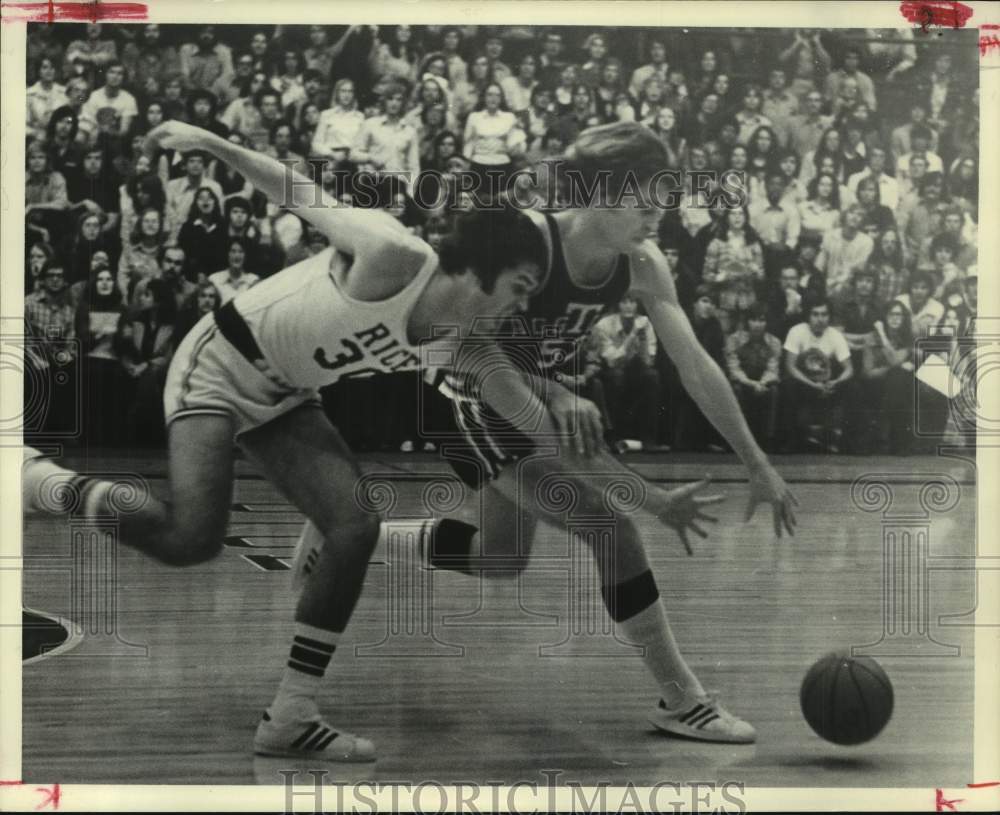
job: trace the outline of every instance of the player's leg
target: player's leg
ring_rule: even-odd
[[[23,491],[26,510],[55,514],[78,511],[91,515],[114,513],[119,521],[123,542],[167,564],[179,566],[192,565],[213,559],[221,550],[228,518],[232,488],[233,424],[231,417],[220,414],[193,414],[176,418],[169,427],[169,499],[165,503],[150,493],[140,506],[117,507],[115,488],[134,489],[134,485],[113,482],[64,469],[27,448],[23,471]]]
[[[714,699],[709,697],[681,653],[671,627],[644,549],[639,531],[632,517],[616,511],[611,553],[594,550],[594,555],[600,574],[602,598],[609,614],[627,639],[644,647],[643,660],[660,688],[661,700],[651,720],[661,730],[703,740],[742,743],[755,741],[753,726],[729,713]],[[545,459],[527,460],[518,467],[517,479],[503,474],[494,482],[494,489],[519,506],[520,510],[561,525],[564,521],[563,512],[554,510],[551,503],[538,500],[542,491],[551,494],[555,474],[560,490],[575,498],[574,512],[606,517],[610,502],[605,494],[615,476],[626,473],[633,479],[639,478],[609,456],[602,457],[600,463],[577,460],[567,451],[557,467]],[[593,475],[579,475],[589,470]]]
[[[313,529],[323,538],[323,545],[299,596],[288,662],[276,696],[258,728],[254,748],[261,754],[323,757],[330,760],[363,761],[374,759],[374,746],[369,741],[332,728],[319,714],[318,699],[327,667],[359,597],[371,555],[378,537],[379,519],[358,505],[354,498],[357,481],[361,474],[351,451],[317,405],[309,403],[240,437],[241,444],[281,492],[308,517]]]

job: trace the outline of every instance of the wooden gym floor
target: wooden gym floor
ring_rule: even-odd
[[[661,455],[627,459],[646,478],[666,482],[695,480],[708,470],[729,495],[716,528],[689,559],[673,536],[644,521],[653,568],[682,648],[707,687],[759,729],[759,742],[750,746],[709,745],[661,736],[644,719],[658,697],[635,651],[608,631],[589,558],[574,557],[565,528],[543,527],[532,564],[520,580],[490,581],[415,568],[404,546],[376,551],[356,615],[332,663],[322,707],[334,725],[371,737],[380,751],[376,765],[330,765],[253,757],[250,743],[259,715],[268,704],[285,663],[293,605],[288,564],[302,517],[244,463],[239,463],[228,544],[217,561],[187,570],[171,570],[124,549],[117,554],[117,578],[84,541],[95,532],[60,521],[31,520],[25,525],[24,605],[76,621],[75,646],[23,666],[23,777],[27,783],[281,784],[280,769],[327,769],[329,781],[545,782],[541,770],[561,770],[560,782],[649,785],[664,780],[742,781],[749,786],[958,787],[972,780],[973,698],[972,611],[977,603],[975,574],[964,559],[975,555],[975,466],[959,458],[870,459],[794,457],[775,461],[801,500],[797,538],[775,540],[766,514],[743,526],[746,487],[741,469],[730,457]],[[897,694],[893,719],[877,740],[851,749],[826,743],[813,734],[799,712],[798,685],[813,660],[834,649],[867,646],[889,674]],[[400,494],[393,518],[420,513],[422,489],[448,468],[428,455],[366,458],[365,470],[381,472]],[[91,472],[135,472],[162,484],[165,461],[149,456],[67,461]],[[892,504],[880,511],[885,488],[851,489],[865,473],[889,486]],[[884,571],[896,582],[884,589]],[[400,466],[424,476],[405,477]]]

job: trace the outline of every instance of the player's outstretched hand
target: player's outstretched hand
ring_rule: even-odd
[[[207,138],[212,135],[209,131],[177,120],[170,120],[159,125],[147,134],[147,144],[164,148],[185,151],[203,148],[207,142]]]
[[[560,435],[566,439],[574,448],[577,454],[586,458],[592,457],[604,450],[603,425],[600,409],[590,400],[577,396],[565,388],[554,386],[554,391],[548,402],[549,411]]]
[[[705,513],[704,509],[708,506],[722,502],[725,498],[724,494],[706,495],[697,495],[699,491],[707,487],[711,479],[707,476],[703,479],[663,493],[666,504],[658,514],[661,521],[676,531],[682,542],[688,555],[694,554],[687,536],[688,528],[702,538],[707,538],[708,533],[700,526],[698,522],[717,523],[719,519]]]
[[[792,506],[799,506],[798,501],[784,480],[770,464],[765,464],[759,467],[751,468],[749,480],[750,496],[744,520],[747,523],[754,515],[759,504],[766,502],[772,504],[774,530],[777,537],[781,537],[784,529],[793,536],[797,522]]]

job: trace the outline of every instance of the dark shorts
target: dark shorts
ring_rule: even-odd
[[[536,442],[518,429],[454,380],[445,379],[434,389],[429,388],[424,392],[431,395],[425,398],[439,400],[439,404],[433,406],[436,413],[446,418],[442,421],[440,430],[422,434],[422,439],[434,442],[437,446],[441,456],[468,487],[478,489],[498,477],[505,466],[532,453],[536,447]]]

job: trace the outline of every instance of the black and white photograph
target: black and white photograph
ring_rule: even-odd
[[[996,505],[1000,321],[997,226],[1000,8],[979,2],[681,3],[641,2],[147,3],[3,3],[2,373],[0,809],[13,810],[509,811],[990,811],[1000,807]]]

